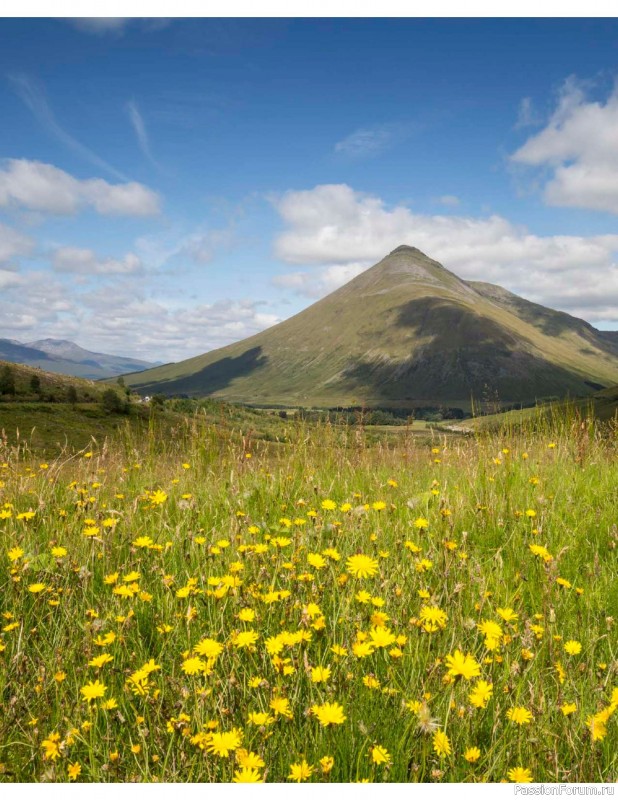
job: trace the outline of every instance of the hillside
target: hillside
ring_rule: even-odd
[[[243,403],[312,406],[358,405],[392,407],[444,405],[469,409],[472,399],[490,398],[499,404],[530,403],[547,397],[585,396],[618,382],[618,343],[581,320],[529,302],[491,284],[466,282],[415,248],[403,245],[346,285],[291,318],[253,337],[188,360],[125,376],[126,383],[142,393],[205,395]]]
[[[195,438],[196,430],[204,440],[222,446],[231,441],[241,448],[252,441],[285,442],[292,433],[290,424],[279,416],[249,408],[232,406],[218,401],[172,401],[163,408],[140,402],[135,396],[128,398],[116,384],[111,387],[124,402],[121,412],[112,412],[102,403],[104,393],[110,389],[109,385],[46,372],[26,366],[0,361],[0,387],[4,368],[9,366],[14,378],[15,394],[7,395],[0,392],[0,453],[17,445],[24,445],[40,457],[54,458],[62,451],[70,453],[91,446],[94,439],[100,445],[120,438],[136,447],[143,447],[149,442],[179,441],[179,437]],[[40,386],[35,392],[31,383],[33,377],[39,378]]]
[[[50,372],[95,380],[114,377],[126,372],[137,372],[154,366],[153,362],[148,362],[121,356],[110,355],[87,350],[70,341],[49,338],[26,343],[11,339],[0,339],[0,359],[42,369]]]
[[[506,429],[511,431],[536,429],[549,430],[563,426],[579,426],[585,420],[594,418],[597,422],[618,424],[618,385],[598,391],[590,397],[555,401],[530,407],[499,413],[483,415],[461,421],[449,421],[441,428],[446,431],[464,433]]]
[[[15,386],[15,394],[3,394],[0,386],[0,412],[7,402],[11,403],[17,400],[35,400],[51,402],[61,402],[66,401],[70,389],[75,390],[75,396],[78,402],[96,402],[100,400],[102,393],[108,386],[86,379],[44,370],[19,363],[11,362],[7,360],[0,360],[0,376],[7,367],[13,375]],[[38,379],[39,388],[35,390],[32,386],[33,377]]]
[[[66,446],[71,450],[85,448],[94,438],[101,441],[114,434],[128,423],[132,426],[148,426],[148,411],[137,404],[129,414],[117,414],[106,412],[101,403],[103,394],[108,386],[83,379],[53,373],[15,363],[0,361],[0,380],[5,369],[9,368],[14,380],[15,394],[2,393],[0,385],[0,443],[9,447],[25,443],[41,455],[54,456]],[[32,381],[35,377],[38,381],[38,388],[33,388]]]

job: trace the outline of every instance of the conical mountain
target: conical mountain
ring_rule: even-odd
[[[417,249],[404,244],[344,286],[288,320],[247,339],[191,359],[125,377],[126,382],[144,394],[158,393],[216,397],[243,403],[315,406],[358,405],[406,408],[441,404],[468,409],[472,400],[490,396],[503,403],[528,402],[556,396],[591,394],[599,388],[618,383],[618,344],[584,321],[527,301],[491,284],[466,282]]]

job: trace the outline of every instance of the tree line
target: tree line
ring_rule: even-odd
[[[76,385],[45,387],[42,382],[40,376],[35,373],[26,381],[19,381],[14,368],[9,365],[0,368],[0,397],[5,400],[25,399],[34,398],[41,402],[54,403],[67,403],[74,407],[79,403],[99,403],[104,410],[110,413],[129,413],[130,407],[130,390],[125,387],[123,379],[118,378],[118,387],[122,394],[112,387],[106,389],[99,395],[94,395],[87,391],[78,392]]]

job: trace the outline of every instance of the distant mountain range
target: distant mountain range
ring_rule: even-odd
[[[473,399],[490,398],[503,404],[530,403],[551,397],[585,396],[618,383],[618,334],[602,332],[582,320],[523,299],[498,286],[481,282],[466,282],[415,248],[404,244],[344,286],[293,317],[250,338],[175,364],[169,364],[125,377],[126,383],[144,394],[211,396],[235,402],[312,407],[352,406],[412,408],[442,404],[469,410]]]
[[[0,339],[0,360],[17,363],[32,367],[38,367],[46,371],[94,380],[118,376],[127,372],[138,372],[155,366],[154,362],[148,362],[130,358],[88,351],[68,340],[45,339],[24,343],[11,339]]]

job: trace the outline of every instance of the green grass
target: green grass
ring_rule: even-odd
[[[130,417],[106,412],[97,404],[78,404],[74,407],[65,403],[54,404],[33,402],[29,403],[16,402],[0,404],[0,428],[4,430],[7,441],[12,444],[23,442],[42,456],[53,458],[64,450],[72,451],[86,448],[95,440],[102,443],[128,426],[144,432],[148,429],[149,414],[136,412]]]
[[[516,766],[529,770],[535,781],[616,781],[618,774],[618,714],[610,702],[618,680],[616,621],[618,617],[617,442],[610,430],[570,418],[557,425],[459,438],[397,437],[372,444],[363,430],[287,423],[287,443],[250,437],[245,419],[240,428],[186,421],[170,436],[131,433],[91,452],[41,465],[26,449],[5,445],[0,455],[0,766],[3,781],[68,780],[68,765],[80,765],[79,781],[230,781],[246,757],[236,748],[226,758],[208,751],[217,745],[209,733],[239,731],[242,746],[265,762],[257,771],[269,781],[287,781],[292,765],[308,761],[311,781],[502,781]],[[186,659],[205,636],[220,642],[223,652],[197,674],[187,674]],[[449,676],[449,658],[459,649],[473,658],[481,674],[472,679]],[[322,727],[312,708],[330,702],[343,707],[344,723]],[[476,708],[468,698],[478,678],[494,685],[486,708]],[[360,658],[354,644],[387,634],[398,638]],[[439,608],[447,615],[443,627],[423,626],[423,605]],[[352,575],[349,559],[358,553],[370,557],[367,577]],[[590,718],[608,709],[606,734],[593,741]],[[105,686],[104,698],[88,702],[80,690],[97,679]],[[156,669],[132,692],[131,676],[152,659]],[[531,724],[519,726],[506,717],[515,706],[531,712]],[[447,734],[451,753],[440,757],[433,748],[437,729]],[[486,620],[500,624],[502,634],[492,643],[478,627]],[[253,647],[236,647],[238,633],[253,630],[258,635]],[[371,759],[374,746],[386,747],[390,761],[378,765]],[[270,713],[274,721],[259,726],[249,722],[250,712]],[[291,717],[274,714],[270,703],[285,697]],[[312,682],[312,668],[331,669],[325,683]],[[470,764],[463,757],[469,747],[480,748],[480,760]],[[88,662],[107,652],[112,661],[97,668]],[[529,545],[543,545],[552,558],[534,556]],[[333,757],[333,770],[324,775],[319,759]],[[565,642],[579,641],[581,653],[568,655]],[[266,640],[287,633],[278,651]],[[565,717],[559,707],[575,702],[576,712]],[[96,641],[112,632],[115,640],[102,647]],[[113,592],[123,584],[131,597]],[[518,616],[505,622],[504,608]],[[102,707],[112,697],[117,707]]]
[[[586,425],[589,420],[595,420],[616,426],[618,418],[618,387],[611,387],[586,398],[561,400],[521,409],[482,415],[461,421],[446,422],[436,426],[440,429],[455,431],[492,431],[523,429],[543,429],[564,424],[564,420],[569,420],[569,424],[577,423]]]
[[[109,413],[97,402],[72,404],[59,402],[50,403],[33,401],[0,402],[0,439],[10,446],[23,445],[41,457],[51,459],[88,448],[94,443],[100,446],[127,437],[137,442],[150,433],[162,439],[177,435],[177,431],[189,428],[215,426],[223,438],[235,437],[240,440],[243,436],[275,442],[287,440],[287,424],[276,414],[210,401],[193,405],[186,411],[181,400],[169,402],[163,410],[134,402],[130,404],[129,413]]]

